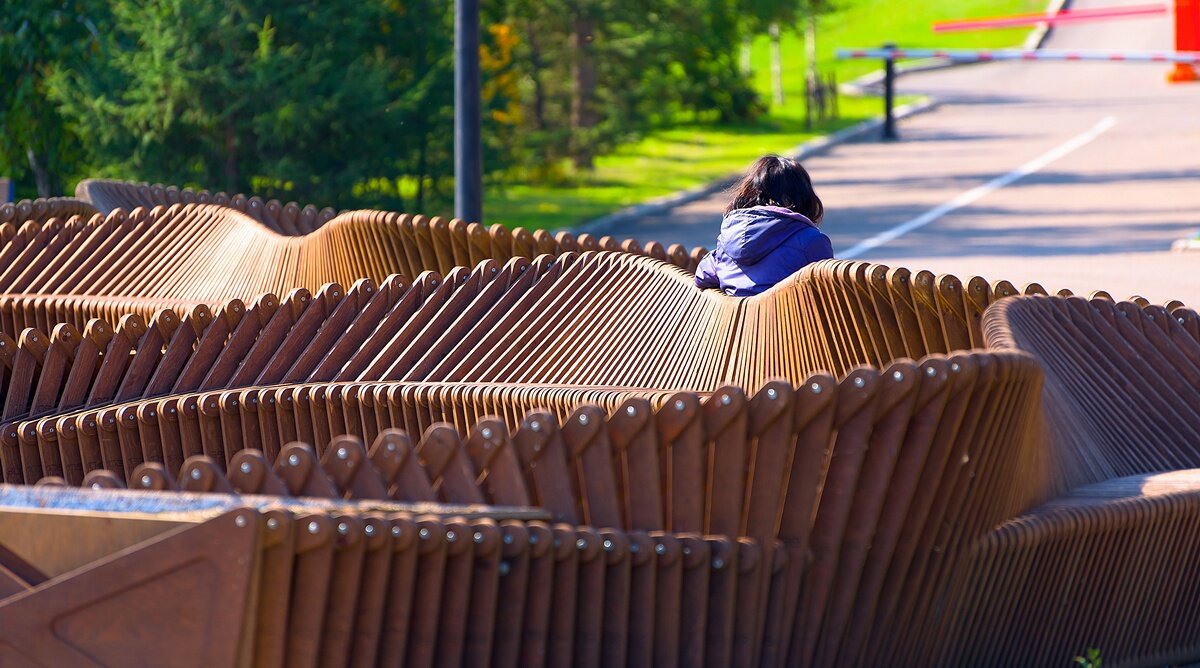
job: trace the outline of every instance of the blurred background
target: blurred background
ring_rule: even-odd
[[[71,193],[81,177],[107,177],[247,193],[338,208],[368,207],[446,215],[453,211],[453,3],[446,0],[5,0],[0,35],[0,176],[10,177],[15,199]],[[930,25],[936,20],[1044,11],[1042,0],[653,0],[489,0],[482,3],[480,64],[482,68],[485,214],[488,223],[554,229],[583,223],[623,207],[730,175],[766,152],[788,152],[804,141],[880,114],[879,100],[840,94],[839,85],[880,67],[879,60],[834,60],[834,48],[893,42],[935,47],[1019,47],[1030,28],[935,34]]]

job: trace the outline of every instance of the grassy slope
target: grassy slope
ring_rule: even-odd
[[[702,184],[731,174],[765,153],[787,151],[818,133],[804,131],[803,118],[771,115],[754,124],[738,125],[694,124],[655,131],[641,140],[619,147],[615,152],[597,159],[594,174],[575,176],[570,184],[561,186],[511,185],[490,187],[486,193],[485,214],[489,222],[499,222],[515,227],[556,229],[584,222],[626,206]],[[815,129],[827,132],[864,118],[878,107],[877,101],[852,101],[843,106],[844,118]]]
[[[690,124],[656,131],[597,160],[595,173],[575,176],[568,185],[510,185],[489,187],[484,204],[487,222],[500,222],[513,227],[556,229],[578,224],[623,207],[711,181],[737,171],[764,153],[787,151],[817,134],[829,132],[879,113],[879,101],[848,98],[840,100],[841,119],[806,132],[803,123],[803,79],[806,68],[802,39],[788,31],[781,40],[785,102],[753,125]],[[984,47],[1020,45],[1028,31],[1023,29],[937,35],[929,27],[934,20],[1031,12],[1042,10],[1044,0],[833,0],[839,9],[821,19],[818,37],[818,64],[823,68],[833,67],[841,83],[880,67],[876,61],[836,61],[831,57],[835,48],[873,46],[892,40],[901,46]],[[761,37],[753,44],[752,61],[756,88],[766,101],[771,98],[767,38]]]
[[[840,82],[844,82],[879,68],[879,62],[868,60],[835,60],[833,53],[838,48],[875,47],[891,41],[902,47],[978,48],[1020,45],[1029,32],[1024,28],[953,33],[933,33],[931,26],[934,21],[1038,12],[1045,8],[1044,0],[832,0],[837,10],[821,18],[818,27],[818,66],[824,71],[833,66]],[[786,107],[802,109],[804,72],[807,66],[802,39],[797,32],[785,32],[781,39],[785,99]],[[765,95],[770,95],[769,42],[765,35],[754,42],[752,60],[756,90]]]

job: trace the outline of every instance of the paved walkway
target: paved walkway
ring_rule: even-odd
[[[1170,242],[1200,230],[1200,85],[1168,86],[1162,64],[1034,63],[1012,62],[981,64],[902,77],[901,91],[931,93],[944,102],[937,110],[901,122],[899,143],[864,141],[844,145],[806,163],[829,212],[823,226],[839,255],[962,275],[974,274],[1084,292],[1102,288],[1121,298],[1136,293],[1160,303],[1174,297],[1200,306],[1200,253],[1169,253]],[[1058,29],[1046,48],[1163,49],[1172,45],[1169,18],[1093,23]],[[612,230],[612,235],[711,246],[718,230],[723,194]],[[1080,0],[1074,7],[1109,6],[1113,0]]]

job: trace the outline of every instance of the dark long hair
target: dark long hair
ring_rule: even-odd
[[[756,161],[741,180],[731,188],[732,195],[725,212],[727,214],[735,210],[759,206],[776,206],[786,208],[806,216],[815,224],[820,224],[825,208],[813,188],[810,176],[801,164],[795,160],[775,155],[767,155]]]

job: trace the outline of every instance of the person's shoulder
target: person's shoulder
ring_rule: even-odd
[[[787,244],[792,247],[804,250],[812,260],[823,259],[832,255],[832,246],[829,237],[816,226],[806,226],[788,239]]]

